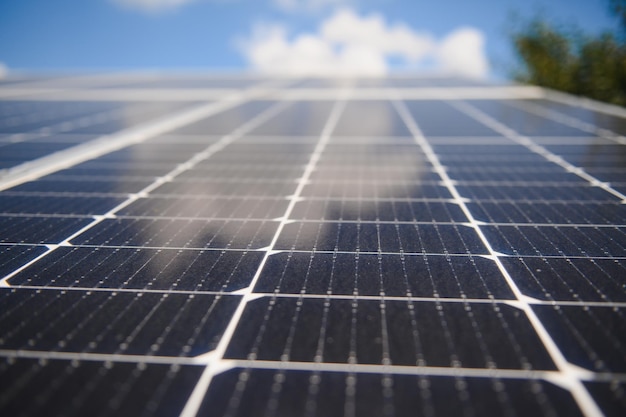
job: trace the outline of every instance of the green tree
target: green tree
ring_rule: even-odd
[[[514,36],[514,46],[519,56],[525,65],[523,70],[515,76],[519,81],[548,87],[573,93],[575,86],[575,74],[577,70],[578,58],[575,53],[570,37],[552,27],[545,21],[536,19]]]
[[[619,44],[614,37],[608,34],[604,34],[600,37],[590,39],[582,43],[579,50],[579,64],[575,76],[577,86],[573,92],[577,94],[608,102],[622,105],[626,104],[626,77],[626,58],[624,46]]]
[[[513,76],[516,80],[621,105],[626,105],[626,0],[611,0],[611,9],[620,22],[621,32],[615,33],[605,33],[598,36],[581,36],[580,31],[558,28],[539,18],[534,19],[513,34],[514,47],[523,67]]]

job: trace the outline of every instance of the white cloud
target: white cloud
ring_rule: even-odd
[[[318,35],[306,34],[299,35],[290,41],[285,28],[280,25],[262,25],[256,27],[250,40],[239,42],[245,56],[254,69],[262,72],[295,75],[315,74],[324,75],[362,73],[370,75],[383,75],[388,70],[383,56],[371,48],[363,47],[357,44],[345,45],[340,51],[332,43]]]
[[[322,23],[320,31],[321,37],[334,44],[350,46],[358,45],[384,55],[396,55],[413,62],[418,60],[430,52],[433,46],[433,39],[427,34],[419,33],[414,31],[406,25],[398,24],[388,26],[382,16],[378,14],[361,17],[347,8],[339,11]]]
[[[111,0],[115,3],[123,7],[149,13],[159,12],[174,9],[194,1],[196,0]]]
[[[489,65],[484,50],[485,42],[484,35],[479,30],[469,27],[465,27],[456,30],[444,38],[439,45],[436,52],[436,57],[442,71],[454,74],[461,74],[476,78],[484,77],[489,72]]]
[[[8,68],[4,63],[0,62],[0,79],[1,79],[6,77],[8,73]]]
[[[489,70],[484,48],[484,37],[480,31],[471,27],[457,29],[438,42],[431,34],[416,31],[406,24],[388,24],[382,15],[376,14],[361,17],[348,8],[337,11],[322,23],[316,33],[299,34],[290,38],[286,29],[282,24],[257,25],[247,39],[239,40],[237,45],[253,69],[263,72],[296,75],[358,75],[381,76],[389,72],[391,59],[401,63],[400,69],[418,70],[427,68],[458,75],[473,77],[485,77]]]

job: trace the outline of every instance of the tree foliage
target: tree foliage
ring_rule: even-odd
[[[519,81],[626,106],[626,0],[611,0],[611,9],[620,21],[622,31],[618,33],[607,33],[597,36],[586,36],[576,32],[556,27],[539,18],[532,21],[513,34],[514,47],[522,63],[522,70],[514,76]]]

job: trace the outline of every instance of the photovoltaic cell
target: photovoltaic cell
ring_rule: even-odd
[[[4,101],[1,104],[0,131],[3,133],[22,133],[33,132],[44,128],[57,127],[63,123],[71,123],[82,118],[89,118],[95,115],[113,111],[117,108],[116,103],[90,102],[65,102],[57,103],[45,101]]]
[[[225,329],[225,318],[232,314],[239,300],[237,296],[219,296],[200,294],[178,294],[87,291],[40,291],[23,289],[2,292],[2,307],[0,311],[0,327],[3,336],[0,342],[0,349],[63,352],[103,353],[114,354],[172,356],[195,356],[214,349]]]
[[[173,193],[173,196],[158,196],[140,199],[118,212],[123,216],[141,216],[205,218],[224,218],[245,219],[249,218],[262,219],[271,219],[279,217],[283,214],[288,204],[287,198],[272,198],[244,197],[236,198],[227,196],[212,197],[210,191],[214,187],[206,187],[207,196],[187,195],[183,193]],[[222,195],[219,190],[215,190],[217,195]]]
[[[500,299],[511,299],[512,295],[510,289],[499,280],[500,274],[494,262],[480,257],[464,256],[388,255],[333,253],[297,253],[279,253],[269,258],[257,285],[254,291],[279,294],[321,294],[377,296],[382,294],[386,296],[441,297]]]
[[[276,248],[285,250],[322,251],[381,252],[433,253],[480,254],[486,254],[486,249],[478,237],[472,229],[463,225],[412,224],[364,223],[333,223],[297,222],[286,225],[279,239],[276,244]]]
[[[0,406],[9,415],[48,416],[51,410],[67,416],[80,416],[84,413],[109,416],[118,415],[122,412],[138,416],[169,416],[178,414],[182,410],[186,398],[199,378],[201,371],[198,367],[161,364],[142,364],[113,362],[21,359],[7,358],[0,365]],[[46,387],[36,391],[15,387],[15,381],[19,381],[20,385],[26,387]]]
[[[570,301],[613,301],[620,302],[626,300],[626,277],[624,273],[626,260],[622,259],[556,258],[551,259],[527,257],[522,258],[504,257],[501,261],[514,278],[522,291],[527,295],[538,299]]]
[[[292,181],[288,182],[246,181],[241,181],[237,182],[231,181],[219,182],[207,180],[205,181],[200,180],[198,181],[180,181],[165,183],[154,190],[153,194],[200,196],[206,196],[217,195],[226,196],[231,195],[240,197],[255,196],[269,196],[274,197],[282,195],[287,196],[291,194],[296,188],[296,184]]]
[[[379,199],[451,199],[451,194],[445,187],[437,183],[420,182],[420,177],[429,178],[430,172],[418,171],[405,178],[405,171],[388,169],[382,172],[377,170],[365,169],[356,172],[357,177],[348,182],[347,176],[349,172],[345,168],[327,169],[322,173],[313,175],[312,183],[305,186],[302,193],[303,197],[340,198],[353,198],[359,200],[371,198],[375,200]]]
[[[566,186],[560,185],[556,186],[548,185],[535,186],[535,185],[514,186],[504,185],[485,185],[479,186],[473,185],[469,186],[461,185],[457,186],[458,191],[463,196],[475,200],[522,200],[526,201],[531,200],[550,200],[565,201],[569,200],[582,201],[599,201],[606,200],[614,202],[619,202],[618,198],[597,187],[588,185],[576,186]]]
[[[472,105],[498,120],[506,120],[506,125],[522,135],[543,137],[544,136],[587,136],[588,133],[574,127],[571,127],[545,117],[540,116],[500,102],[492,101],[477,100],[472,102]]]
[[[411,201],[341,200],[310,200],[296,204],[292,214],[293,218],[305,220],[315,220],[376,221],[429,222],[433,221],[440,222],[464,222],[466,218],[458,206],[451,203],[435,201]]]
[[[573,106],[553,101],[541,100],[527,100],[534,106],[541,106],[537,109],[545,113],[554,112],[558,114],[564,112],[569,116],[584,122],[589,123],[598,128],[604,128],[620,134],[626,133],[626,124],[623,118],[599,111],[593,110],[578,106]],[[511,101],[512,104],[523,106],[524,103],[519,101]]]
[[[570,394],[555,386],[545,382],[513,379],[504,380],[483,378],[430,377],[411,375],[383,375],[364,373],[305,371],[286,371],[262,369],[240,369],[221,374],[209,391],[200,409],[201,415],[214,416],[309,415],[314,416],[341,415],[385,415],[412,416],[418,413],[438,416],[453,415],[460,410],[473,414],[502,415],[509,413],[543,416],[582,416]],[[443,391],[449,395],[440,395]]]
[[[88,178],[81,176],[66,176],[62,178],[54,178],[54,176],[43,177],[38,181],[26,183],[7,190],[7,193],[40,193],[40,195],[60,194],[81,193],[108,194],[127,194],[139,191],[151,184],[153,180],[147,178],[145,179],[123,178],[117,179],[96,177]]]
[[[584,179],[557,166],[532,166],[528,167],[522,166],[496,166],[490,165],[479,167],[473,167],[449,165],[445,168],[450,178],[467,183],[477,181],[495,184],[499,182],[522,183],[529,183],[546,182],[547,179],[551,183],[561,182],[570,183],[587,183]]]
[[[516,310],[503,305],[485,304],[438,303],[434,302],[410,303],[399,301],[347,300],[270,299],[266,298],[249,304],[226,355],[230,358],[306,362],[316,361],[338,363],[444,366],[537,369],[552,369],[554,366],[523,316],[516,314]],[[409,332],[413,338],[400,336]],[[468,328],[474,329],[472,333],[463,332]],[[516,336],[511,332],[510,328],[516,328]]]
[[[26,215],[24,216],[8,216],[4,215],[0,217],[0,230],[2,230],[1,243],[20,243],[43,244],[49,243],[53,244],[62,242],[66,237],[70,236],[89,224],[93,221],[89,218],[73,217],[35,217]]]
[[[269,244],[278,225],[275,221],[242,220],[158,219],[147,219],[142,218],[128,219],[121,218],[113,220],[105,220],[73,239],[72,243],[80,245],[113,246],[190,248],[241,249],[259,249],[265,247]]]
[[[100,248],[96,249],[76,247],[77,248],[61,248],[50,255],[46,266],[35,264],[10,279],[11,285],[20,285],[58,287],[127,288],[135,289],[182,291],[234,291],[249,286],[251,277],[259,266],[262,256],[261,252],[182,250],[160,249]]]
[[[123,197],[84,196],[73,196],[65,195],[53,196],[47,195],[43,196],[39,195],[12,195],[10,192],[0,196],[0,206],[3,213],[14,214],[63,214],[67,215],[74,214],[80,215],[101,214],[105,213],[125,200]]]
[[[434,137],[441,136],[470,137],[499,136],[497,132],[455,109],[448,104],[442,101],[424,100],[426,101],[408,101],[407,106],[412,115],[415,119],[421,130],[425,135]]]
[[[547,328],[553,335],[556,342],[568,360],[584,368],[594,370],[598,372],[612,372],[623,373],[626,368],[626,342],[625,338],[626,318],[622,309],[616,307],[576,306],[535,306],[538,315],[545,323]]]
[[[5,276],[34,259],[46,251],[46,248],[41,246],[21,245],[8,245],[4,246],[0,246],[0,276],[4,277]]]
[[[566,226],[562,227],[550,226],[490,226],[484,228],[485,236],[492,242],[494,249],[498,252],[511,255],[548,256],[616,257],[623,257],[626,253],[626,236],[622,227],[584,227]]]
[[[55,175],[88,177],[97,176],[104,179],[107,177],[147,177],[152,178],[166,174],[175,168],[177,164],[169,162],[144,163],[139,166],[135,163],[131,162],[102,162],[96,160],[78,164],[71,168],[59,171],[57,174],[50,175],[49,177],[54,177]]]
[[[590,392],[594,399],[599,405],[601,409],[606,415],[611,417],[618,416],[621,411],[626,407],[626,397],[625,384],[616,382],[588,382],[584,384]]]
[[[626,207],[620,202],[611,203],[607,202],[561,201],[535,201],[531,202],[519,201],[496,201],[483,200],[468,204],[476,219],[487,222],[496,223],[506,223],[565,224],[569,223],[578,224],[590,224],[601,225],[626,224]]]

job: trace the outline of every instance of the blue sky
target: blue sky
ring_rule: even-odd
[[[513,11],[525,18],[540,13],[557,22],[575,24],[592,34],[616,25],[608,10],[608,0],[493,0],[473,1],[451,0],[103,0],[0,0],[0,61],[10,69],[49,70],[158,69],[266,69],[287,62],[294,69],[324,61],[330,66],[340,66],[350,60],[375,71],[401,69],[438,69],[460,52],[481,51],[489,61],[487,69],[477,62],[476,71],[497,78],[505,77],[511,66],[512,53],[507,33],[518,21],[509,19]],[[422,54],[410,52],[425,40],[429,42]],[[374,51],[359,47],[384,38]],[[367,38],[373,27],[381,29],[379,35]],[[351,49],[351,54],[340,54],[337,49]],[[454,62],[445,67],[466,66]],[[450,40],[447,52],[443,51],[446,40]]]

